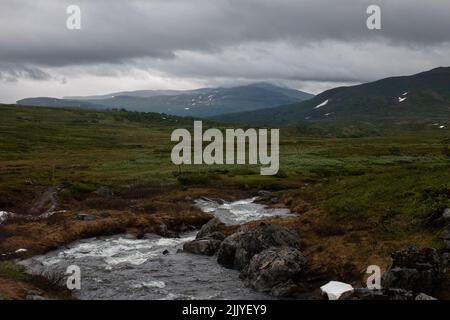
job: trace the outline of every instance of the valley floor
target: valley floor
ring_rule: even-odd
[[[289,218],[274,218],[269,222],[282,225],[296,232],[303,245],[302,251],[309,260],[307,276],[312,288],[333,278],[362,287],[365,281],[367,266],[376,264],[385,269],[392,251],[412,246],[446,248],[439,236],[447,226],[439,219],[445,209],[450,207],[450,131],[434,129],[431,123],[409,126],[377,127],[372,124],[334,128],[317,126],[313,128],[295,127],[281,129],[281,170],[276,177],[259,176],[259,166],[175,166],[170,163],[170,134],[175,127],[192,127],[192,120],[160,115],[142,115],[130,112],[0,106],[3,121],[0,125],[0,210],[18,214],[0,225],[0,299],[25,299],[31,289],[46,292],[50,298],[69,298],[70,294],[44,279],[27,276],[13,260],[47,252],[78,239],[122,233],[140,234],[153,233],[168,236],[198,228],[212,218],[192,205],[193,199],[204,196],[231,200],[260,195],[259,201],[274,207],[287,207],[298,214]],[[56,214],[42,220],[26,219],[19,215],[36,216],[49,211],[54,204],[48,196],[48,190],[55,190]],[[450,299],[448,276],[435,296]],[[229,234],[235,231],[232,227],[223,231]]]

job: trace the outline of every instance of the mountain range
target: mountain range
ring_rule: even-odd
[[[335,88],[324,92],[307,101],[250,112],[244,112],[213,117],[213,119],[228,122],[243,123],[257,125],[284,125],[304,122],[321,121],[345,121],[349,122],[366,121],[376,121],[389,120],[402,121],[426,119],[450,119],[450,67],[440,67],[428,71],[409,76],[392,77],[372,82],[354,86]]]
[[[311,94],[296,90],[267,83],[257,83],[255,84],[225,88],[204,88],[187,91],[165,90],[146,90],[126,92],[121,92],[98,96],[76,97],[67,97],[60,99],[44,97],[36,98],[30,98],[17,101],[20,105],[45,106],[76,107],[102,109],[121,108],[132,111],[166,113],[172,115],[202,117],[209,117],[238,112],[253,111],[306,100],[312,98]]]

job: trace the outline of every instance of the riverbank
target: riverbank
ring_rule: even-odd
[[[78,210],[68,210],[59,215],[40,221],[11,221],[0,227],[0,230],[10,232],[11,236],[1,243],[4,252],[12,252],[13,257],[22,259],[57,250],[77,240],[119,234],[128,235],[124,238],[139,241],[150,234],[168,239],[190,231],[197,230],[214,216],[210,212],[220,207],[206,198],[195,203],[194,200],[206,195],[220,202],[222,198],[231,199],[238,196],[253,195],[258,202],[269,203],[271,207],[281,207],[282,202],[275,192],[228,192],[226,196],[219,191],[193,189],[188,192],[178,192],[150,197],[153,205],[153,214],[140,211],[150,199],[146,199],[141,202],[135,199],[133,210],[127,211],[104,211],[86,210],[82,213]],[[373,264],[379,265],[383,270],[387,270],[390,253],[414,245],[421,247],[427,247],[426,239],[421,238],[386,241],[386,234],[380,234],[375,231],[361,228],[344,230],[348,225],[331,222],[315,211],[301,213],[295,212],[288,214],[281,208],[282,216],[260,215],[265,223],[282,226],[293,232],[300,242],[302,252],[308,260],[302,279],[303,290],[319,297],[318,288],[326,282],[335,279],[349,283],[356,287],[365,287],[366,267]],[[25,276],[24,270],[12,263],[10,257],[1,257],[16,269],[15,277],[7,276],[0,270],[0,290],[6,294],[5,298],[24,299],[31,296],[27,293],[36,291],[48,298],[66,299],[72,297],[68,291],[45,282],[41,273],[35,272],[40,281],[31,275]],[[258,211],[249,211],[247,200],[244,211],[235,210],[236,219],[240,219],[252,229],[259,225]],[[237,231],[238,225],[230,223],[221,226],[219,231],[227,236]],[[143,280],[132,285],[142,288],[159,282]],[[181,249],[185,240],[178,240],[173,243],[172,254]],[[200,259],[206,259],[204,263],[206,270],[212,266],[206,257]],[[370,236],[380,237],[380,242],[375,243]],[[447,294],[445,288],[440,290],[441,298]],[[171,265],[183,262],[176,258]],[[218,212],[226,221],[228,215]],[[158,246],[160,254],[167,249]],[[231,273],[227,275],[232,278],[238,276]],[[251,221],[245,222],[247,217],[252,217]],[[48,236],[40,236],[46,231]],[[18,251],[18,246],[25,250]],[[361,237],[364,232],[367,238]],[[213,265],[219,268],[214,260]],[[294,201],[293,205],[298,208]],[[258,296],[247,296],[254,298]]]

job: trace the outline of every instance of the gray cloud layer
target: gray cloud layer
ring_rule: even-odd
[[[446,0],[339,0],[189,0],[70,0],[1,0],[0,8],[0,95],[7,96],[5,91],[16,90],[10,97],[28,93],[20,85],[21,81],[39,81],[62,92],[81,90],[81,86],[69,85],[80,79],[108,79],[107,83],[117,86],[112,79],[125,74],[129,77],[142,80],[148,87],[166,82],[168,86],[193,86],[205,83],[221,83],[269,79],[300,85],[313,82],[321,89],[320,83],[343,83],[367,81],[395,73],[409,73],[444,64],[449,65],[450,21],[450,3]],[[369,4],[379,4],[382,9],[382,31],[370,31],[365,27],[366,9]],[[69,4],[78,4],[82,10],[82,31],[70,31],[65,28],[66,9]],[[1,88],[14,81],[19,83],[14,87]],[[55,87],[52,79],[65,87]],[[142,71],[148,73],[148,78],[142,75]],[[41,84],[43,91],[50,92]]]

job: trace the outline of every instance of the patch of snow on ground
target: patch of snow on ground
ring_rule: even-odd
[[[405,96],[409,93],[407,92],[406,92],[401,95],[404,96]]]
[[[438,128],[443,129],[446,127],[443,125],[442,125]]]
[[[313,108],[316,109],[317,109],[324,106],[328,104],[329,100],[328,99],[326,100],[320,104]]]
[[[327,294],[329,300],[338,300],[344,293],[353,292],[353,287],[349,284],[341,282],[336,281],[333,281],[329,282],[325,285],[321,287],[322,293]]]
[[[398,97],[398,100],[400,103],[406,100],[408,98],[404,97],[406,98]]]

